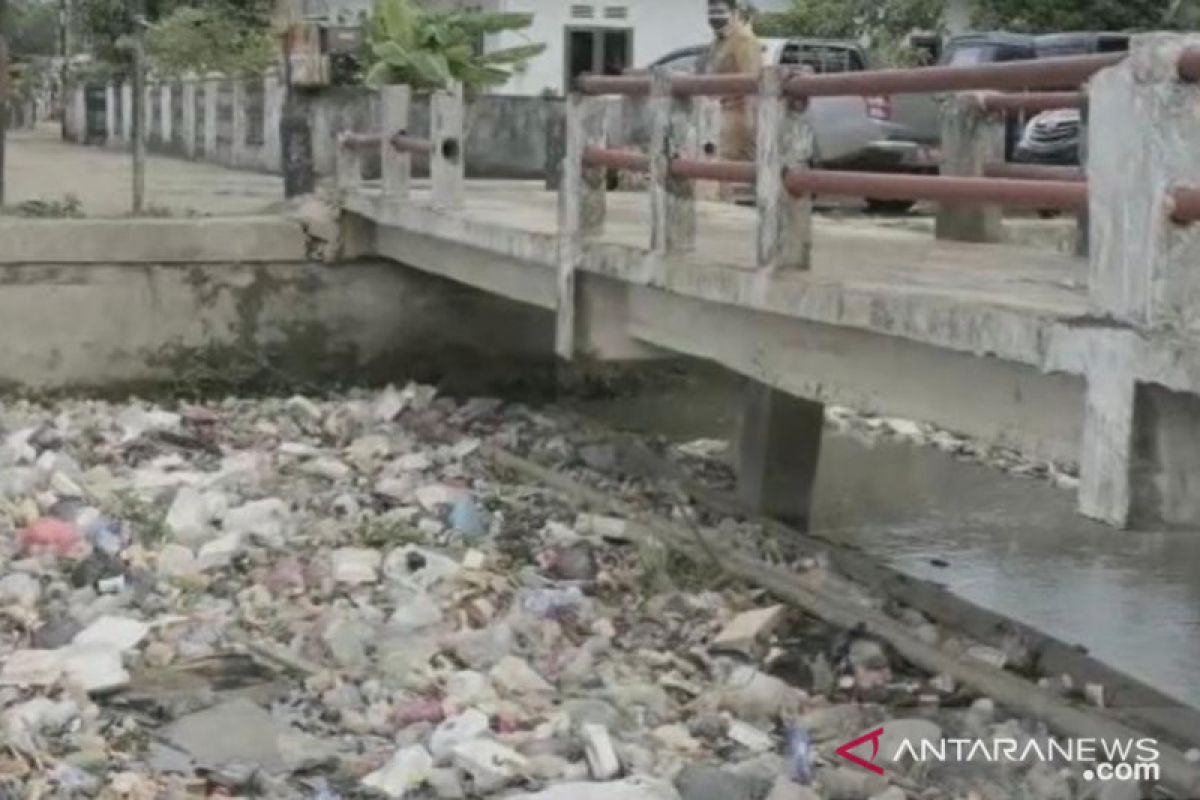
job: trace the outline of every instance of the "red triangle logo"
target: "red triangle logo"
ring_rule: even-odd
[[[884,775],[884,769],[872,763],[878,754],[879,750],[879,739],[885,728],[880,727],[838,747],[836,754],[855,764],[879,775]],[[865,760],[852,752],[853,749],[868,741],[872,742],[872,753],[869,760]]]

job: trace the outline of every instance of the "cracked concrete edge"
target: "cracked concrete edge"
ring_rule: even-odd
[[[304,227],[300,221],[275,215],[238,217],[91,219],[0,219],[0,265],[40,264],[205,263],[287,262],[308,260],[310,249]]]

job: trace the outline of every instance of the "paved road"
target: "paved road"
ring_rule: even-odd
[[[57,123],[34,130],[10,131],[8,152],[6,205],[11,207],[28,200],[61,201],[71,193],[81,201],[84,213],[89,216],[121,216],[129,213],[131,192],[131,166],[129,154],[120,150],[82,146],[61,142]],[[153,209],[168,209],[172,215],[234,215],[260,212],[282,199],[282,179],[275,176],[246,172],[175,158],[150,156],[147,167],[147,204]]]

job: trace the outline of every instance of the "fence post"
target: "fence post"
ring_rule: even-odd
[[[967,177],[981,177],[988,162],[1004,160],[1005,114],[986,111],[976,94],[961,94],[949,98],[943,109],[942,124],[942,174]],[[940,239],[973,242],[998,242],[1003,240],[1002,209],[994,204],[948,205],[940,204],[936,220],[936,236]]]
[[[278,70],[271,66],[263,75],[263,130],[262,134],[263,146],[262,167],[271,172],[281,171],[282,165],[280,130],[284,98],[284,93]]]
[[[432,182],[432,198],[435,208],[458,208],[463,204],[465,187],[465,119],[462,86],[456,83],[445,90],[437,90],[432,93],[430,104],[431,133],[432,151],[430,155],[430,170]]]
[[[122,132],[122,138],[127,144],[131,144],[133,140],[133,81],[127,77],[121,86],[121,95],[122,99],[121,106],[122,118],[121,122]]]
[[[116,87],[110,80],[105,87],[105,130],[106,144],[110,146],[118,139],[116,112]]]
[[[217,147],[218,131],[218,101],[221,81],[223,76],[219,73],[209,73],[205,76],[204,87],[204,101],[205,105],[204,124],[204,144],[205,160],[216,163],[220,160]]]
[[[196,113],[196,74],[188,73],[183,77],[181,85],[181,100],[182,112],[181,119],[184,151],[187,158],[193,159],[197,156]]]
[[[231,159],[233,165],[237,167],[245,166],[248,161],[247,155],[248,151],[247,136],[248,130],[247,95],[244,76],[236,76],[231,79],[232,87],[232,128]]]
[[[650,154],[651,250],[661,254],[690,251],[695,247],[696,227],[695,186],[692,180],[671,177],[670,172],[671,161],[679,157],[697,158],[700,153],[696,122],[693,116],[694,105],[691,98],[677,98],[671,92],[671,71],[664,66],[653,70],[651,97],[652,128]]]
[[[1148,347],[1179,365],[1186,359],[1186,341],[1200,326],[1200,224],[1178,225],[1170,219],[1168,192],[1173,186],[1200,186],[1200,127],[1194,112],[1200,105],[1200,85],[1180,81],[1177,61],[1184,47],[1200,47],[1200,35],[1149,34],[1134,37],[1127,60],[1094,76],[1089,87],[1089,122],[1086,166],[1089,185],[1089,302],[1093,317],[1113,323],[1095,326],[1084,357],[1088,389],[1080,468],[1079,507],[1083,513],[1120,526],[1131,521],[1194,528],[1200,524],[1200,502],[1195,489],[1200,462],[1200,400],[1195,393],[1166,389],[1158,383],[1159,371],[1146,376]]]
[[[172,99],[173,85],[169,79],[164,78],[160,84],[160,127],[162,144],[165,149],[169,149],[172,141],[173,129]]]
[[[606,170],[583,167],[583,152],[588,146],[605,147],[608,139],[606,99],[571,93],[566,102],[565,154],[562,164],[558,201],[559,249],[555,350],[558,357],[569,360],[574,356],[576,335],[576,272],[582,262],[584,239],[603,230],[606,210]]]
[[[84,145],[87,141],[86,85],[81,82],[75,85],[73,96],[73,106],[75,122],[75,139],[79,143]]]
[[[813,134],[805,112],[781,92],[784,72],[779,67],[769,66],[761,74],[757,121],[757,149],[756,204],[758,217],[757,232],[757,265],[764,269],[809,269],[811,259],[811,195],[796,197],[784,185],[785,170],[792,168],[807,168],[810,164],[813,148]]]
[[[408,134],[411,102],[411,88],[406,85],[384,85],[381,90],[380,100],[381,112],[381,170],[382,190],[385,197],[394,197],[404,199],[408,197],[411,171],[411,153],[398,151],[391,144],[391,138],[398,133]]]

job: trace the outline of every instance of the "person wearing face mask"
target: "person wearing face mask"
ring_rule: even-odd
[[[707,58],[707,74],[760,74],[763,65],[761,45],[751,26],[744,0],[708,0],[708,13],[709,23],[714,32],[715,40]],[[755,108],[749,96],[721,97],[722,118],[719,157],[728,160],[751,161],[755,159]]]

